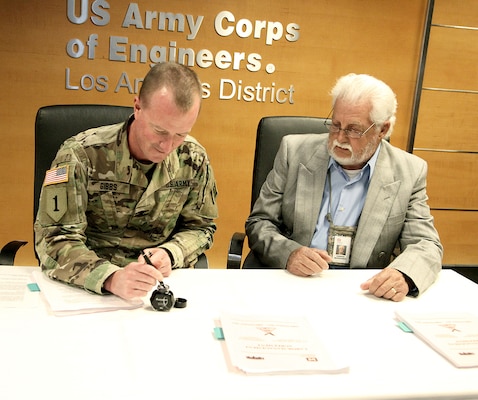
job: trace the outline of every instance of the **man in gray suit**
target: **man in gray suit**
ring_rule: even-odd
[[[252,211],[246,222],[246,232],[253,257],[266,266],[286,269],[295,275],[309,276],[329,268],[369,268],[382,270],[361,285],[362,289],[382,298],[400,301],[408,295],[415,296],[424,291],[434,282],[441,268],[443,249],[428,206],[426,188],[427,164],[420,158],[394,147],[387,141],[393,130],[397,105],[396,96],[387,84],[369,75],[350,74],[339,78],[331,93],[333,108],[327,122],[330,135],[291,135],[284,137],[274,163]]]

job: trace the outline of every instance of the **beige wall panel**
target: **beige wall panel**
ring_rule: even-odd
[[[477,92],[478,30],[458,29],[432,26],[431,31],[423,86],[427,87],[456,90],[457,91],[422,91],[421,101],[413,152],[425,159],[429,165],[428,186],[429,201],[444,248],[444,264],[454,264],[477,265],[478,255],[475,239],[478,233],[478,192],[474,183],[478,177],[478,142],[473,139],[476,128],[476,110],[478,106],[478,95],[469,91]],[[474,0],[452,1],[446,0],[435,0],[433,24],[472,27],[477,27],[478,3]],[[416,149],[441,149],[449,152],[421,151]]]
[[[444,247],[444,255],[443,264],[464,264],[478,266],[478,246],[476,246],[476,237],[478,237],[478,212],[460,212],[454,211],[432,210],[435,220],[435,226],[439,233],[441,241]]]
[[[427,192],[429,196],[429,203],[431,208],[444,208],[474,210],[478,210],[478,188],[476,184],[478,180],[478,169],[477,154],[417,151],[413,153],[427,161],[428,162],[428,179]],[[468,237],[467,240],[475,240],[475,238]]]
[[[433,21],[435,24],[439,24],[474,27],[478,27],[478,22],[477,18],[478,14],[478,2],[475,0],[435,0],[434,5]]]
[[[417,123],[414,146],[416,148],[436,149],[470,151],[478,152],[478,140],[475,140],[477,121],[475,116],[478,109],[478,95],[474,94],[454,92],[433,91],[423,90],[421,96],[420,110]]]
[[[460,90],[469,90],[478,91],[478,30],[471,30],[436,27],[432,26],[431,30],[423,84],[424,87],[440,88]]]
[[[242,231],[249,211],[251,182],[256,126],[261,117],[267,115],[326,115],[330,109],[329,90],[339,76],[349,72],[368,73],[388,82],[398,96],[399,111],[392,143],[402,148],[406,146],[427,0],[372,0],[365,2],[353,0],[297,0],[255,1],[212,0],[206,2],[187,0],[166,1],[142,0],[137,3],[143,19],[146,11],[171,12],[205,17],[195,40],[187,40],[188,29],[181,33],[158,30],[155,24],[151,29],[121,28],[127,7],[134,2],[119,0],[109,3],[110,22],[105,26],[96,26],[89,20],[83,25],[72,24],[66,17],[66,0],[43,2],[4,2],[0,19],[0,83],[1,87],[0,110],[4,146],[0,147],[0,244],[12,239],[25,239],[30,243],[19,251],[17,262],[20,266],[35,263],[32,235],[34,120],[37,109],[43,105],[69,103],[102,103],[131,105],[134,94],[122,87],[115,93],[116,82],[124,71],[131,80],[144,77],[150,62],[132,62],[127,49],[128,60],[124,62],[108,60],[108,38],[112,36],[126,36],[129,44],[143,44],[149,49],[155,46],[167,46],[174,40],[177,48],[208,49],[215,54],[219,50],[261,54],[263,66],[259,72],[248,72],[243,64],[239,70],[194,67],[204,82],[210,85],[211,97],[204,99],[201,115],[192,133],[207,147],[218,182],[220,215],[214,247],[208,253],[212,265],[224,267],[230,237],[234,231]],[[282,39],[266,46],[264,38],[240,38],[237,34],[222,38],[214,31],[214,18],[222,10],[230,11],[239,20],[297,23],[300,27],[300,39],[294,43]],[[267,101],[221,100],[218,95],[222,78],[253,86],[259,84],[281,88],[294,87],[293,102],[280,103]],[[68,41],[76,37],[86,42],[91,34],[99,35],[94,59],[68,57],[65,49]],[[108,76],[108,91],[66,89],[66,70],[70,73],[70,86],[78,86],[83,75]],[[272,62],[277,68],[273,74],[265,73],[264,66]]]

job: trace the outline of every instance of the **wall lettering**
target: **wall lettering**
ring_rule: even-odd
[[[110,61],[128,64],[139,63],[152,65],[167,61],[174,61],[191,67],[208,68],[215,68],[221,71],[246,71],[252,73],[263,71],[272,76],[276,71],[276,66],[272,60],[264,60],[261,54],[254,52],[248,53],[234,49],[223,49],[214,51],[206,48],[195,48],[193,42],[201,33],[203,26],[211,26],[220,38],[235,37],[239,40],[249,40],[260,41],[266,46],[272,46],[277,42],[288,43],[297,42],[300,38],[300,25],[294,22],[272,21],[265,19],[248,19],[226,10],[220,11],[212,19],[205,16],[159,10],[144,10],[138,3],[130,2],[124,11],[120,28],[127,30],[164,31],[176,33],[179,40],[184,39],[192,44],[179,47],[176,40],[170,40],[166,43],[133,43],[127,35],[111,35],[105,38],[95,32],[79,37],[69,39],[66,44],[66,53],[72,60],[84,58],[91,60],[106,58]],[[216,97],[221,100],[232,100],[261,103],[268,102],[282,104],[294,104],[294,85],[290,83],[279,83],[279,78],[266,82],[245,82],[221,76],[217,83],[219,90]],[[124,89],[133,94],[137,94],[141,83],[141,78],[131,77],[124,71],[119,77],[112,77],[105,74],[94,76],[90,73],[77,71],[71,66],[65,66],[65,89],[70,90],[94,91],[103,92],[110,90],[117,93]],[[98,27],[106,26],[111,23],[110,12],[112,6],[105,0],[66,0],[68,22],[76,25],[89,24]],[[211,84],[206,82],[203,86],[203,98],[211,98]],[[98,54],[99,43],[107,42],[108,54]]]

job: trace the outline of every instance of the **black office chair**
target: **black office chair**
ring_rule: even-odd
[[[19,240],[15,240],[9,242],[3,246],[3,247],[0,251],[0,265],[14,265],[14,260],[17,252],[19,248],[27,244],[27,241]]]
[[[252,209],[256,200],[259,195],[261,188],[268,174],[272,169],[274,160],[283,136],[290,134],[296,134],[313,133],[322,134],[328,132],[324,124],[325,118],[298,116],[271,116],[269,117],[263,117],[259,122],[257,130],[252,182],[252,192],[250,209]],[[243,248],[245,236],[244,232],[235,232],[232,237],[228,253],[227,264],[227,269],[241,269]],[[244,262],[242,267],[247,266],[248,257]]]
[[[45,174],[50,167],[53,160],[60,146],[66,139],[90,128],[117,123],[124,121],[133,113],[133,108],[124,106],[89,104],[72,104],[68,105],[54,105],[42,107],[37,112],[35,124],[35,168],[34,191],[34,212],[33,219],[35,220],[38,209],[38,203]],[[196,268],[208,268],[208,264],[206,256],[204,254],[197,259]]]

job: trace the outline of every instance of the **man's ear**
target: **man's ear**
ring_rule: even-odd
[[[140,109],[141,109],[141,107],[139,103],[139,97],[137,96],[135,96],[133,104],[134,111],[136,111]]]
[[[134,99],[134,103],[133,110],[135,117],[137,116],[137,112],[141,109],[139,97],[137,95]]]
[[[387,122],[382,125],[381,130],[379,134],[379,136],[381,139],[386,136],[386,135],[390,128],[390,122]]]

